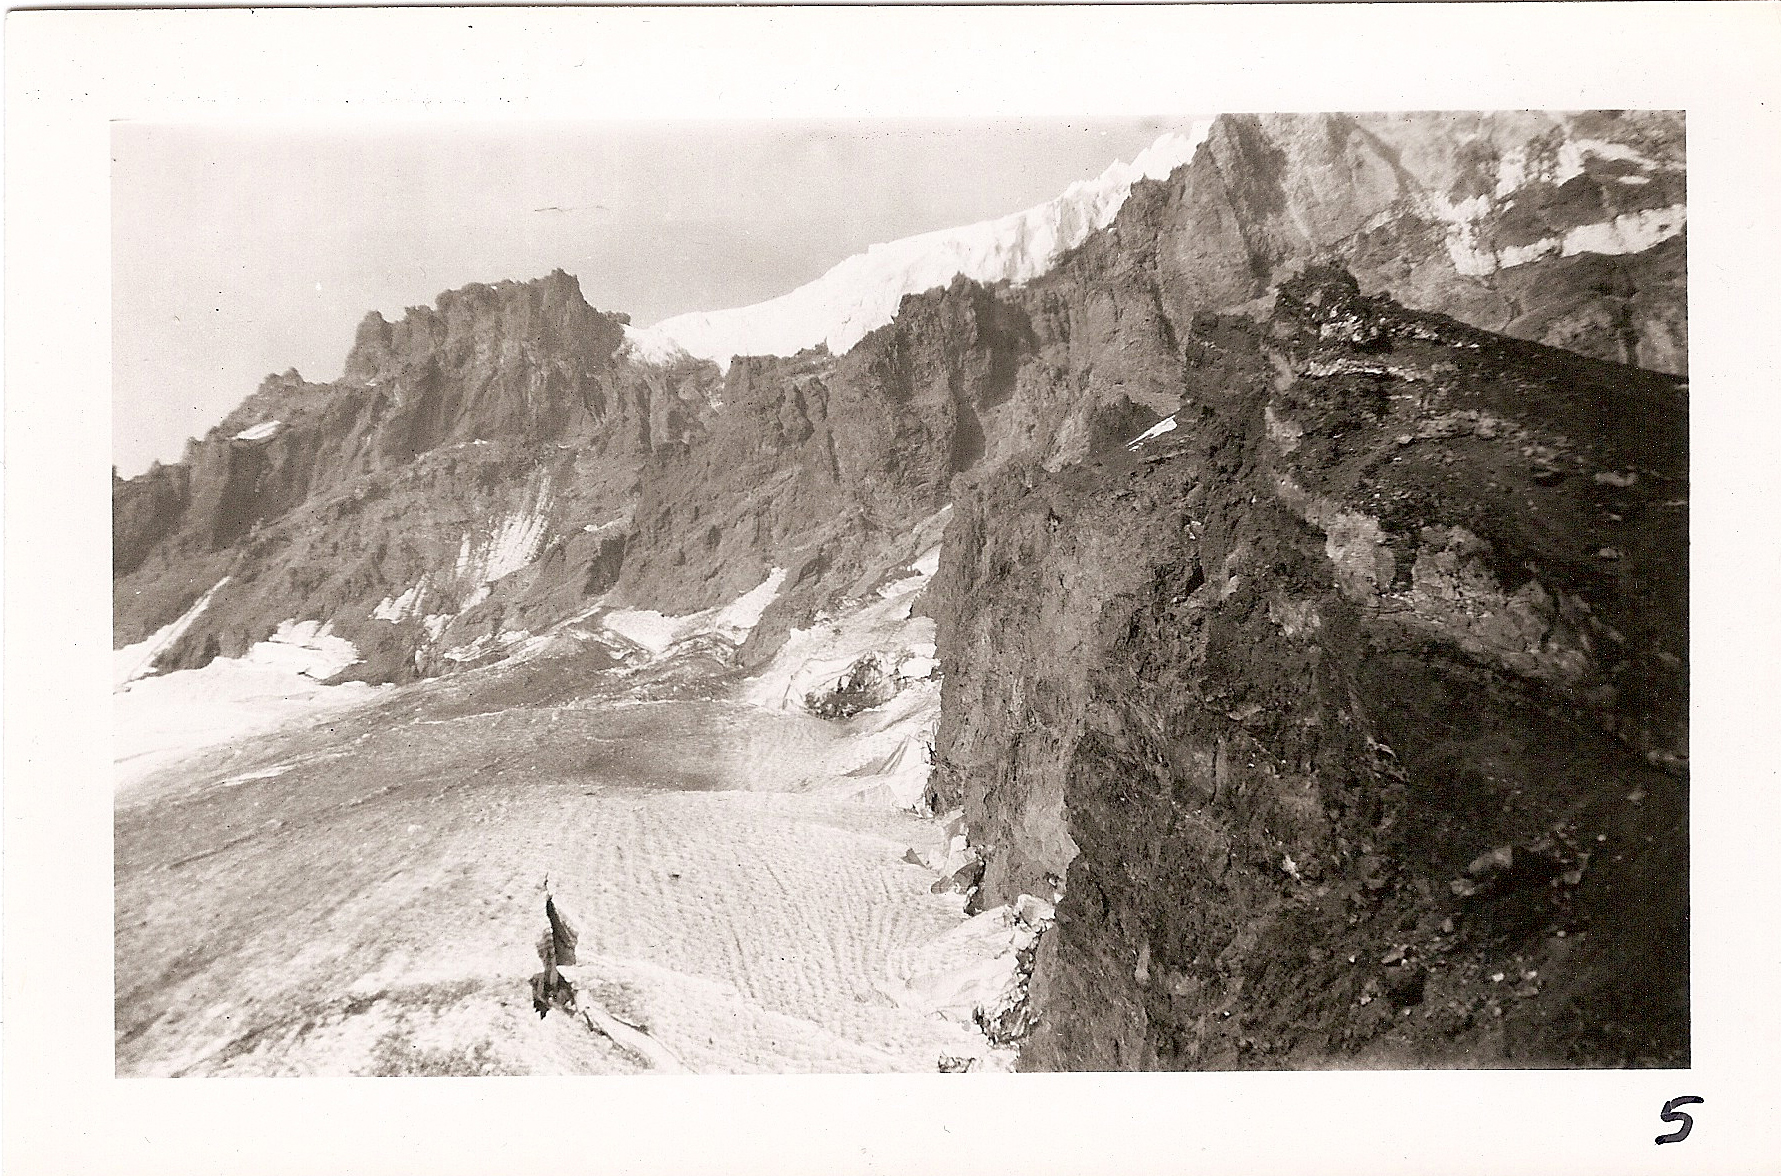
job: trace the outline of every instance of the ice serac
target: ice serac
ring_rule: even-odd
[[[1006,472],[958,502],[934,590],[944,679],[936,806],[960,805],[987,859],[979,907],[1058,887],[1064,895],[1033,972],[1026,1068],[1130,1069],[1465,1065],[1682,1065],[1688,1052],[1687,811],[1687,395],[1676,379],[1497,336],[1362,294],[1349,274],[1319,270],[1286,283],[1264,319],[1201,315],[1180,340],[1191,355],[1178,429],[1065,470]]]

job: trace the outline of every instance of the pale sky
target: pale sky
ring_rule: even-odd
[[[589,303],[646,325],[685,311],[745,305],[785,293],[873,243],[998,216],[1042,202],[1190,121],[1174,118],[1061,121],[457,125],[330,129],[113,124],[113,460],[126,477],[181,455],[185,439],[215,425],[269,373],[295,367],[314,382],[338,378],[357,323],[372,308],[390,318],[467,282],[535,278],[559,267],[577,276]]]

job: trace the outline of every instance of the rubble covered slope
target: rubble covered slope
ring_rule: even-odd
[[[1059,472],[1012,470],[957,505],[936,585],[944,690],[935,802],[959,805],[988,863],[980,905],[1062,886],[1056,929],[1039,947],[1023,1066],[1034,1069],[1245,1068],[1359,1065],[1687,1065],[1686,389],[1677,379],[1503,338],[1362,294],[1345,271],[1314,271],[1283,285],[1271,316],[1195,318],[1178,426]]]

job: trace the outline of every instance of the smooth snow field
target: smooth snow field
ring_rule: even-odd
[[[547,654],[394,689],[188,753],[119,790],[115,814],[116,1060],[119,1074],[446,1074],[691,1072],[934,1072],[945,1059],[980,1058],[977,1068],[1007,1068],[1012,1054],[992,1049],[972,1015],[1006,991],[1032,929],[1006,907],[967,920],[960,895],[931,893],[957,844],[943,822],[903,808],[926,772],[921,750],[938,708],[938,686],[920,679],[885,706],[839,722],[812,717],[773,684],[799,675],[782,660],[761,679],[743,680],[694,652],[635,653],[616,670],[594,622]],[[846,664],[850,650],[931,640],[931,624],[906,618],[919,573],[847,622],[798,639],[809,660]],[[541,1021],[530,1005],[547,888],[580,933],[577,966],[563,969],[594,1013],[589,1021],[554,1010]],[[926,672],[920,648],[905,660]]]

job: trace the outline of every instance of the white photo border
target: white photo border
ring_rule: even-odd
[[[1778,373],[1781,7],[1733,3],[1056,7],[187,9],[10,12],[6,25],[4,963],[4,1148],[8,1173],[168,1174],[599,1172],[936,1172],[1545,1173],[1771,1172],[1781,1157],[1781,1013],[1773,842],[1781,820],[1774,735],[1781,583]],[[113,1077],[109,723],[109,125],[114,119],[305,124],[389,121],[1158,115],[1205,110],[1580,109],[1685,109],[1689,171],[1692,467],[1692,1067],[1685,1071],[1508,1071],[730,1078],[148,1080]],[[1685,1144],[1654,1147],[1666,1098],[1702,1095]]]

